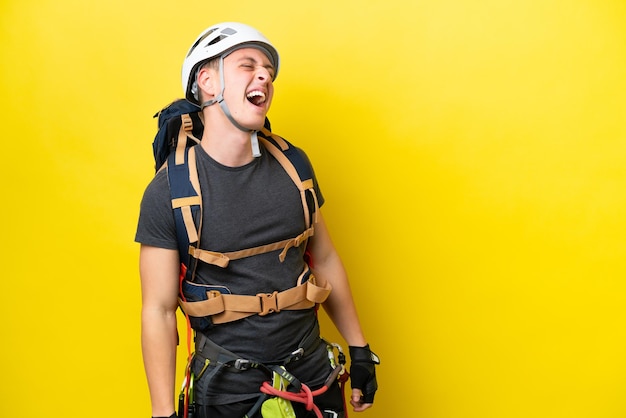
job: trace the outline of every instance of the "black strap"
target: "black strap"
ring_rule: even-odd
[[[261,366],[284,365],[297,361],[314,351],[321,343],[319,323],[316,321],[314,326],[311,330],[302,340],[299,344],[297,349],[281,360],[272,360],[268,361],[248,359],[242,357],[218,345],[208,338],[204,333],[196,332],[196,354],[211,361],[219,366],[221,364],[231,366],[240,371]]]
[[[282,375],[289,380],[294,385],[299,387],[300,383],[296,378],[284,369],[278,367],[301,359],[313,351],[318,347],[322,340],[319,334],[319,323],[316,321],[314,326],[298,345],[298,349],[287,356],[284,360],[277,362],[261,362],[243,358],[211,341],[206,335],[200,332],[196,332],[196,351],[195,355],[209,360],[216,365],[205,378],[208,385],[216,375],[223,370],[227,370],[233,372],[240,372],[252,369],[262,369],[269,373],[276,372]],[[258,399],[244,418],[252,417],[261,407],[263,402],[268,398],[268,395],[261,393]],[[287,372],[288,376],[283,375]]]
[[[154,417],[154,416],[151,418],[177,418],[177,415],[175,411],[173,414],[168,417]]]

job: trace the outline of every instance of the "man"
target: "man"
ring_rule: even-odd
[[[344,268],[332,242],[319,207],[315,208],[314,236],[298,239],[307,228],[302,196],[282,166],[258,139],[258,131],[263,127],[274,93],[274,83],[279,67],[279,56],[272,44],[254,28],[238,23],[220,23],[205,30],[192,45],[183,64],[183,87],[187,100],[200,106],[205,127],[196,154],[203,208],[199,243],[207,253],[232,252],[287,240],[292,243],[278,250],[270,249],[229,261],[226,266],[198,260],[191,280],[184,282],[188,289],[206,286],[219,290],[216,295],[264,295],[280,298],[282,292],[304,283],[331,289],[322,306],[350,347],[352,383],[351,403],[355,411],[362,411],[372,406],[376,385],[374,365],[378,360],[370,350],[361,328]],[[193,323],[196,334],[196,356],[193,363],[196,417],[244,417],[259,399],[261,383],[271,379],[261,367],[246,370],[229,367],[218,369],[221,363],[215,353],[236,353],[237,357],[272,366],[281,365],[312,390],[323,385],[331,370],[326,344],[320,343],[316,310],[312,303],[302,308],[260,312],[240,319],[219,321],[217,316],[207,316],[207,320]],[[142,289],[142,349],[154,417],[173,417],[176,349],[177,342],[176,311],[178,305],[180,265],[187,262],[179,256],[176,228],[166,170],[160,170],[147,188],[142,201],[136,241],[141,243],[140,270]],[[328,416],[343,416],[343,403],[338,384],[334,382],[326,393],[314,399],[316,406]],[[313,178],[312,200],[322,206],[323,198]],[[308,416],[310,408],[294,405],[298,417]],[[311,271],[305,260],[305,251],[310,257]],[[183,297],[192,295],[185,290]],[[298,150],[307,163],[304,153]]]

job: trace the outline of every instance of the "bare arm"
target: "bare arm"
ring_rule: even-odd
[[[320,213],[319,221],[316,227],[314,236],[311,240],[308,248],[311,253],[314,267],[313,274],[322,281],[328,281],[333,288],[328,299],[324,302],[323,307],[341,334],[349,345],[358,346],[364,346],[366,341],[362,331],[353,299],[347,275],[340,257],[333,244],[324,220]]]
[[[313,271],[314,275],[322,281],[328,281],[332,287],[330,295],[323,305],[324,309],[343,337],[350,346],[363,347],[367,343],[361,327],[347,275],[341,259],[334,246],[324,220],[320,212],[314,236],[311,240],[308,247],[312,256],[314,266]],[[361,390],[353,389],[350,403],[357,412],[363,411],[373,405],[361,402]]]
[[[142,245],[140,252],[140,269],[142,296],[142,311],[141,315],[142,327],[141,336],[143,359],[150,393],[152,409],[152,416],[170,416],[174,410],[174,393],[176,362],[176,349],[177,343],[176,318],[179,265],[177,251]]]

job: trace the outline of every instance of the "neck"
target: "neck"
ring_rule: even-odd
[[[238,167],[250,163],[253,159],[250,140],[250,132],[246,132],[239,129],[229,122],[226,117],[222,112],[212,112],[206,107],[203,112],[205,127],[201,141],[201,145],[208,155],[221,164],[231,167]]]

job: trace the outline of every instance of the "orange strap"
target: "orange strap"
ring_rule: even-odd
[[[193,246],[189,246],[189,255],[206,263],[218,266],[223,268],[227,267],[230,261],[265,253],[281,249],[283,250],[278,257],[282,263],[286,256],[287,250],[293,247],[297,247],[313,235],[314,229],[311,227],[296,237],[289,239],[273,243],[242,250],[223,253],[200,249]]]
[[[191,147],[188,153],[188,161],[190,181],[197,195],[192,197],[182,198],[172,200],[172,209],[180,208],[187,233],[189,242],[194,243],[199,240],[198,231],[194,222],[190,205],[201,205],[201,192],[198,175],[196,167],[196,160],[195,149]],[[177,144],[175,154],[175,164],[178,165],[184,164],[188,138],[192,139],[195,143],[200,143],[200,140],[193,136],[192,130],[193,128],[193,122],[189,114],[183,114],[181,117],[181,126],[179,130]]]
[[[279,258],[282,263],[285,258],[288,250],[292,247],[298,247],[314,235],[314,225],[317,221],[317,215],[319,208],[316,194],[312,193],[315,206],[313,219],[310,218],[305,191],[314,187],[312,179],[301,181],[295,168],[289,161],[280,149],[287,149],[288,145],[283,139],[264,129],[263,133],[271,136],[277,142],[278,147],[262,137],[260,138],[266,148],[278,161],[288,174],[300,192],[304,211],[305,223],[309,228],[296,237],[273,243],[242,250],[224,253],[216,252],[202,249],[197,246],[190,245],[188,251],[189,255],[206,263],[218,266],[223,268],[227,267],[230,261],[282,249]],[[192,244],[199,241],[198,229],[194,223],[190,205],[201,205],[200,187],[196,165],[195,149],[189,149],[188,160],[190,180],[198,196],[196,196],[172,200],[172,207],[181,209],[189,241]],[[188,138],[198,143],[201,141],[192,135],[193,121],[187,113],[181,116],[181,126],[179,130],[175,160],[177,165],[184,163],[184,157]]]
[[[182,114],[181,117],[181,126],[179,130],[177,144],[176,149],[176,153],[175,164],[179,165],[184,163],[184,151],[187,146],[187,142],[188,138],[192,139],[196,144],[200,143],[200,140],[194,136],[192,132],[193,126],[193,121],[189,114]]]
[[[256,314],[263,316],[283,310],[296,310],[312,308],[316,304],[323,303],[327,298],[332,288],[328,282],[323,286],[315,285],[315,279],[312,274],[307,282],[281,292],[265,293],[260,293],[254,296],[225,294],[213,290],[207,292],[207,300],[194,302],[189,302],[179,299],[179,303],[186,315],[197,317],[211,316],[212,323],[217,324],[229,322],[247,317]]]

